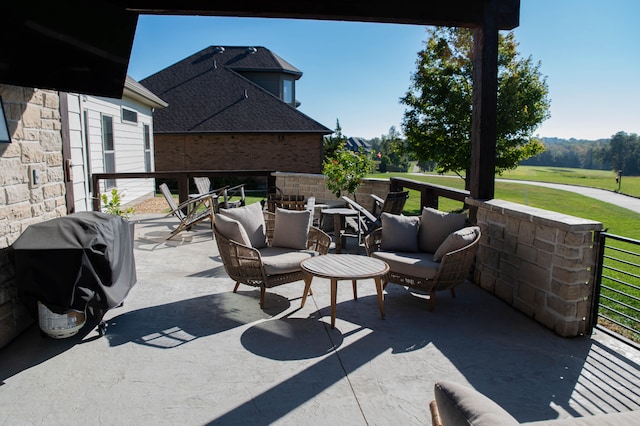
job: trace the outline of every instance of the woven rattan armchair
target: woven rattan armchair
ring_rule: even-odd
[[[301,269],[279,274],[269,274],[265,268],[263,257],[267,252],[263,249],[257,249],[229,239],[222,235],[216,227],[214,222],[214,233],[225,270],[231,279],[236,281],[233,293],[237,292],[240,283],[260,288],[260,308],[264,307],[266,289],[289,283],[303,280],[303,273]],[[308,251],[323,255],[328,252],[331,240],[327,234],[315,227],[310,227],[307,242],[307,250],[303,251],[292,249],[281,249],[284,254],[298,252],[301,256],[300,261],[309,257]],[[275,213],[264,211],[264,217],[268,246],[265,250],[278,249],[270,247],[275,227]]]
[[[425,253],[403,253],[387,254],[416,260],[414,264],[423,263],[428,264],[429,271],[425,270],[425,274],[408,274],[404,268],[389,261],[390,270],[385,279],[385,288],[388,283],[397,284],[421,291],[429,294],[429,309],[433,310],[435,306],[435,295],[437,291],[449,290],[452,296],[455,297],[454,288],[463,283],[470,273],[479,244],[480,232],[478,231],[474,241],[464,247],[444,254],[439,262],[434,262],[428,257],[433,254]],[[383,253],[381,247],[383,228],[379,227],[366,236],[364,241],[367,255],[385,260],[385,257],[374,255]],[[433,268],[437,269],[433,275]]]

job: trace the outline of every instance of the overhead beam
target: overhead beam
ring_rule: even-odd
[[[118,99],[122,95],[137,23],[138,14],[124,9],[107,0],[67,0],[60,2],[37,0],[4,1],[0,8],[0,16],[4,16],[2,47],[0,51],[0,83],[113,97]]]
[[[355,21],[463,27],[475,27],[481,25],[483,13],[483,2],[476,0],[398,0],[394,1],[382,0],[282,0],[276,1],[254,0],[180,0],[115,0],[130,11],[143,14],[194,15],[250,17],[293,18],[306,19]],[[520,0],[500,0],[496,3],[495,14],[495,23],[500,30],[511,30],[519,25]]]

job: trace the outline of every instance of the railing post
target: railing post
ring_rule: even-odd
[[[92,175],[92,199],[93,211],[99,211],[101,210],[100,201],[100,195],[101,197],[100,188],[100,181],[96,175]]]
[[[276,181],[276,177],[272,174],[274,173],[269,172],[268,174],[267,172],[267,193],[270,189],[274,189],[275,191]]]
[[[188,200],[189,194],[189,173],[181,173],[177,176],[178,186],[178,193],[179,203],[182,203]]]
[[[594,231],[594,245],[596,249],[596,264],[593,272],[594,276],[593,277],[592,300],[589,312],[590,318],[587,319],[586,330],[585,330],[588,335],[592,334],[594,329],[597,325],[599,309],[600,293],[601,288],[604,259],[604,254],[606,243],[606,232],[600,231]]]
[[[427,187],[423,187],[421,191],[421,207],[429,207],[437,209],[439,201],[438,200],[438,196],[432,188]]]

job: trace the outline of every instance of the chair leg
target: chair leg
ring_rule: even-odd
[[[260,288],[260,308],[264,308],[265,296],[266,291],[266,287],[262,286]]]
[[[239,287],[240,283],[241,282],[236,282],[235,286],[233,290],[233,293],[236,293]]]
[[[435,290],[431,290],[430,292],[429,303],[429,310],[432,311],[435,309],[435,300],[436,294]]]
[[[452,297],[455,298],[456,296],[454,288],[450,288],[450,292]]]

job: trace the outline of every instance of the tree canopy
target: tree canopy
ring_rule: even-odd
[[[609,163],[614,171],[619,171],[626,175],[640,175],[640,137],[636,134],[629,134],[621,131],[615,134],[608,145],[602,151],[602,158]]]
[[[421,162],[437,162],[436,172],[456,172],[464,178],[468,177],[471,161],[471,131],[473,72],[473,46],[471,30],[463,28],[438,28],[432,30],[423,50],[418,53],[417,68],[408,91],[400,101],[409,108],[405,111],[402,126],[410,149]],[[531,57],[524,59],[518,54],[515,36],[511,33],[499,34],[498,57],[498,86],[496,160],[496,174],[515,168],[521,160],[541,153],[545,149],[540,141],[532,137],[534,131],[549,115],[548,89],[545,77],[540,74],[540,63],[534,65]]]

